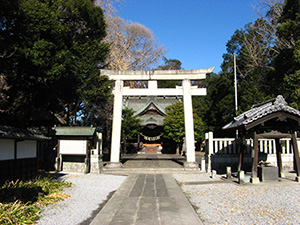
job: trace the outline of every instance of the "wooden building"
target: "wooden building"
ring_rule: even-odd
[[[57,139],[57,148],[56,171],[82,172],[86,173],[90,172],[95,173],[99,173],[102,168],[102,134],[97,132],[95,127],[53,127],[52,135]]]
[[[180,97],[145,96],[144,96],[138,97],[124,97],[124,107],[129,108],[134,110],[135,112],[134,116],[139,116],[137,117],[141,120],[141,124],[143,127],[142,131],[137,139],[138,146],[140,146],[139,153],[160,153],[163,148],[163,152],[171,152],[175,150],[176,146],[175,144],[174,147],[170,141],[164,143],[163,134],[163,128],[164,118],[166,115],[165,111],[166,107],[174,103],[179,100],[183,99]]]
[[[296,180],[300,182],[300,163],[297,139],[297,133],[300,129],[300,111],[293,108],[288,105],[282,95],[280,95],[275,98],[259,104],[253,105],[251,109],[238,116],[230,123],[223,127],[223,129],[239,130],[240,136],[244,138],[253,138],[253,151],[252,174],[251,179],[254,184],[263,179],[257,176],[262,174],[265,166],[263,161],[259,166],[259,144],[258,139],[260,138],[275,139],[278,172],[278,176],[280,177],[284,176],[282,168],[282,147],[280,141],[281,138],[290,138],[292,141],[292,148],[294,153],[295,165],[297,176]],[[240,171],[243,165],[243,161],[245,149],[243,146],[240,152],[240,156],[238,170]]]
[[[42,150],[42,143],[49,140],[51,138],[46,137],[40,129],[34,128],[17,128],[6,126],[0,126],[0,182],[4,182],[6,180],[27,179],[32,178],[36,175],[39,167],[39,162],[38,158]]]

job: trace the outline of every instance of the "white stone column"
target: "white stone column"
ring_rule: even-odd
[[[95,173],[97,174],[101,173],[101,172],[103,168],[103,163],[102,146],[102,133],[100,133],[96,132],[97,140],[96,145],[94,150],[94,154],[91,154],[90,157],[90,163],[91,163],[90,167],[90,171],[91,173]]]
[[[213,153],[213,132],[209,132],[208,135],[208,148],[207,157],[208,161],[207,172],[210,172],[211,170],[211,156]]]
[[[122,101],[123,81],[121,80],[116,80],[115,82],[114,95],[114,99],[113,118],[112,131],[111,150],[110,164],[106,167],[119,167],[121,166],[120,159],[120,150],[121,132],[122,112]]]
[[[185,79],[182,81],[183,91],[184,111],[185,126],[185,130],[186,150],[187,160],[185,164],[184,165],[185,169],[199,169],[198,163],[196,163],[195,156],[195,150],[194,133],[193,112],[192,105],[191,84],[189,79]]]

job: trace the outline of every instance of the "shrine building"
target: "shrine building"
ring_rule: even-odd
[[[143,127],[137,138],[137,153],[174,153],[176,145],[173,146],[169,139],[168,142],[164,142],[163,135],[163,130],[164,118],[166,115],[165,111],[166,107],[171,105],[177,101],[182,101],[182,97],[178,96],[172,96],[168,97],[162,96],[128,96],[124,98],[123,107],[126,108],[133,109],[135,113],[134,116],[136,116],[140,119],[142,127]]]

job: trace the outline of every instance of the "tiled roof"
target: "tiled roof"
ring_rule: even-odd
[[[58,136],[82,136],[86,137],[88,136],[92,136],[95,134],[96,128],[94,127],[54,127],[53,130],[53,135]]]
[[[45,136],[41,130],[37,128],[18,128],[7,126],[0,126],[0,138],[16,139],[33,140],[47,140],[51,138]]]
[[[296,116],[300,117],[300,111],[297,110],[289,106],[283,97],[283,96],[279,95],[275,98],[267,101],[256,105],[253,105],[251,109],[238,116],[233,119],[235,120],[231,122],[223,127],[223,129],[229,129],[243,127],[241,126],[247,125],[261,118],[273,113],[278,112],[287,112]]]

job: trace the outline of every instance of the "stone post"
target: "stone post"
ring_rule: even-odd
[[[239,171],[238,172],[238,180],[239,184],[244,184],[245,180],[245,177],[244,172],[245,171],[241,170]]]
[[[184,111],[185,127],[185,131],[186,151],[186,161],[184,165],[185,169],[192,169],[199,170],[199,166],[195,158],[195,153],[194,132],[193,113],[192,104],[191,85],[189,79],[185,79],[182,81],[183,91]]]
[[[111,150],[110,163],[106,166],[109,167],[121,167],[120,158],[120,151],[121,131],[122,111],[122,99],[123,81],[121,80],[116,80],[115,82],[114,95],[114,101],[113,116],[112,133]]]
[[[228,166],[226,168],[226,179],[231,179],[232,178],[231,175],[231,168],[232,167]]]
[[[206,146],[207,150],[207,172],[211,171],[211,156],[213,153],[213,132],[209,132],[206,136],[207,136],[206,138],[208,139],[207,144],[209,146]]]
[[[102,156],[103,158],[102,151],[102,133],[98,133],[97,131],[96,136],[97,134],[97,140],[96,147],[94,151],[94,155],[93,153],[90,157],[91,164],[91,168],[90,172],[92,173],[96,173],[97,174],[101,173],[103,166],[103,161]]]

